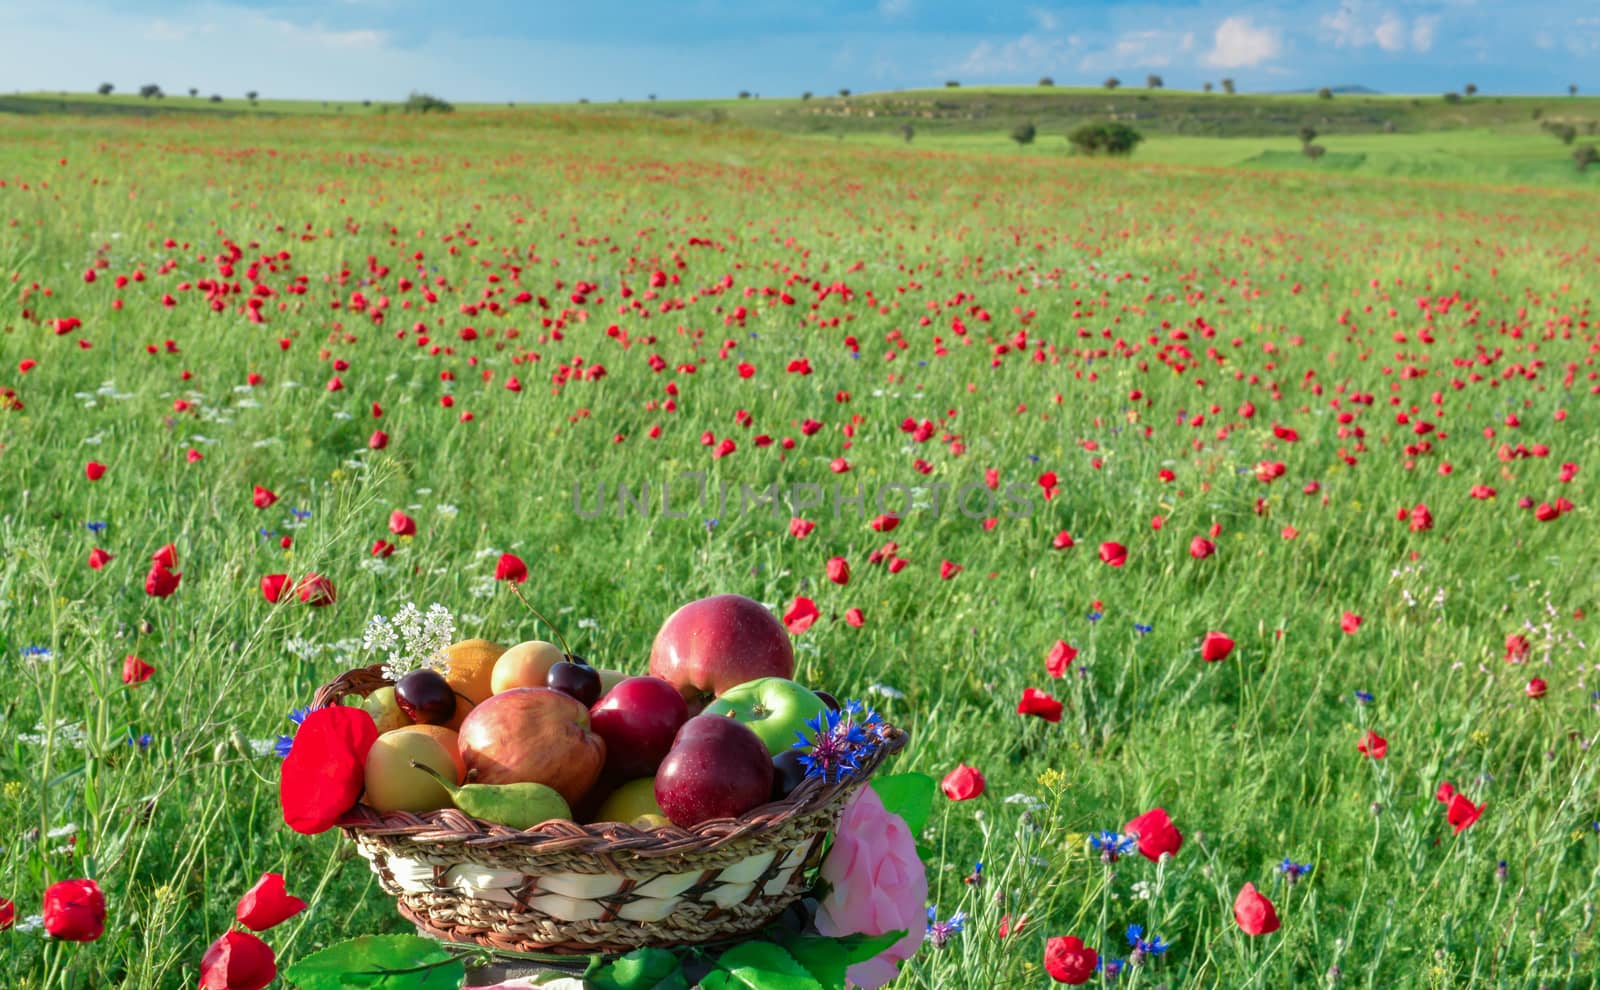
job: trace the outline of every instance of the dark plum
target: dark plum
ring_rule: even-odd
[[[437,725],[445,725],[452,720],[456,712],[457,702],[455,693],[443,676],[431,669],[420,669],[404,675],[395,685],[395,694],[398,705],[412,722]]]
[[[565,660],[553,665],[547,674],[547,686],[552,689],[567,694],[588,707],[594,705],[600,698],[602,690],[602,683],[598,670],[586,664]]]

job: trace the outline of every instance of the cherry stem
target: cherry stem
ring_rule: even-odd
[[[545,616],[528,601],[516,584],[507,582],[510,589],[526,608],[548,627],[550,628],[559,641],[564,655],[571,655],[571,651],[564,637],[558,627]]]

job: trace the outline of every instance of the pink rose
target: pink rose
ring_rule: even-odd
[[[832,888],[820,905],[815,921],[819,934],[830,937],[906,930],[906,936],[872,959],[850,966],[847,973],[849,983],[864,990],[874,990],[895,978],[899,963],[914,954],[923,941],[928,889],[925,869],[916,852],[915,840],[903,819],[887,811],[875,791],[864,785],[846,807],[834,835],[834,845],[821,866],[821,876]]]

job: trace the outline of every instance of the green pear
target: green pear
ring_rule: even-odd
[[[393,686],[384,686],[375,690],[362,701],[361,705],[372,717],[380,734],[412,724],[410,720],[399,706]]]
[[[545,784],[526,782],[496,785],[472,783],[457,786],[426,765],[413,761],[412,766],[431,774],[447,792],[458,809],[473,817],[518,829],[527,829],[546,821],[572,818],[570,807],[560,793]]]

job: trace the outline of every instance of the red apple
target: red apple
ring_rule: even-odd
[[[675,685],[696,711],[710,698],[742,683],[764,677],[792,678],[794,670],[793,648],[786,629],[772,613],[756,601],[739,595],[725,594],[701,599],[684,605],[667,618],[655,638],[650,657],[649,673]]]
[[[591,729],[606,741],[607,772],[628,779],[653,776],[670,749],[679,729],[689,717],[686,703],[675,686],[657,677],[645,676],[627,678],[616,685],[591,708]]]
[[[547,688],[517,688],[491,696],[471,710],[463,721],[458,734],[460,750],[471,782],[485,784],[538,782],[557,790],[570,805],[577,805],[598,779],[606,759],[606,741],[591,731],[589,710],[574,698]]]
[[[752,729],[729,716],[702,715],[689,719],[678,732],[671,749],[656,773],[654,792],[661,809],[674,824],[687,829],[709,819],[734,818],[770,800],[774,763],[765,743]]]

